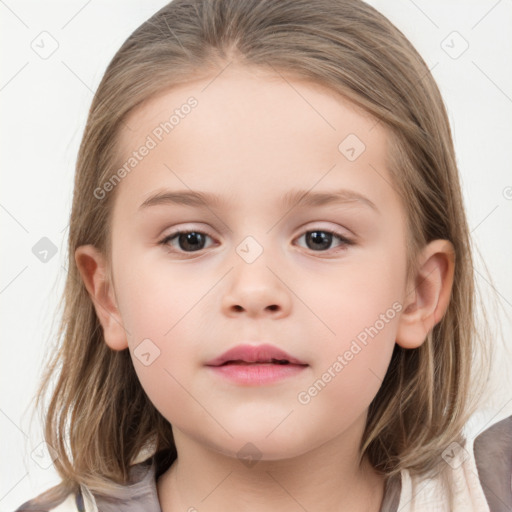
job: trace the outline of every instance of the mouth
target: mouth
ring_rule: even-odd
[[[290,361],[286,360],[274,359],[270,359],[272,360],[250,362],[242,360],[230,360],[216,366],[237,365],[262,365],[266,364],[287,365],[308,366],[305,364],[301,364],[299,365],[295,363],[291,363]]]
[[[238,345],[228,350],[221,355],[207,362],[205,366],[221,367],[219,366],[239,365],[243,366],[256,365],[303,366],[308,366],[308,364],[282,350],[276,346],[268,344],[254,345],[248,343],[243,345]]]
[[[206,365],[215,375],[235,385],[247,387],[255,387],[272,385],[293,378],[298,378],[306,369],[310,365],[305,363],[287,359],[282,356],[276,357],[262,357],[258,358],[246,357],[249,361],[242,359],[230,359],[217,361],[216,364],[210,364]]]

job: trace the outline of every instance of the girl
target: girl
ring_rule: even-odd
[[[109,65],[93,101],[79,153],[69,237],[69,272],[66,286],[62,346],[43,381],[41,394],[55,372],[59,376],[46,417],[45,434],[63,482],[17,510],[287,511],[296,510],[362,511],[499,510],[512,506],[510,487],[512,418],[499,418],[474,440],[463,431],[477,403],[477,390],[485,376],[470,365],[478,338],[475,327],[473,269],[468,232],[449,125],[440,93],[425,63],[404,36],[383,16],[360,0],[174,0],[130,35]]]

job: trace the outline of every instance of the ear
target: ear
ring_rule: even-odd
[[[428,334],[442,318],[446,311],[450,300],[455,264],[455,255],[453,245],[447,240],[434,240],[425,246],[419,257],[419,264],[417,273],[408,284],[408,288],[403,311],[400,317],[396,339],[396,343],[404,348],[417,348],[424,342]]]
[[[104,336],[106,342],[109,347],[114,350],[122,350],[128,347],[128,343],[121,316],[117,307],[117,301],[115,297],[114,289],[109,276],[107,264],[104,256],[94,245],[82,245],[75,250],[75,260],[85,286],[92,300],[99,320],[103,328]]]

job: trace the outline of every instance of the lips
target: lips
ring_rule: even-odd
[[[295,365],[308,366],[308,364],[294,357],[280,349],[272,345],[267,344],[257,345],[250,345],[246,344],[236,346],[217,357],[206,363],[206,366],[221,366],[231,364],[266,364]]]

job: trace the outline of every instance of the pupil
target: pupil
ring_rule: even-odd
[[[332,234],[321,231],[313,231],[306,235],[306,241],[315,244],[320,244],[320,248],[324,249],[329,247],[331,243]]]
[[[198,250],[202,249],[202,243],[204,243],[204,238],[202,234],[194,232],[184,233],[180,234],[179,239],[179,243],[181,248],[185,250],[188,249],[194,250]],[[197,238],[199,240],[199,244],[198,242]]]

